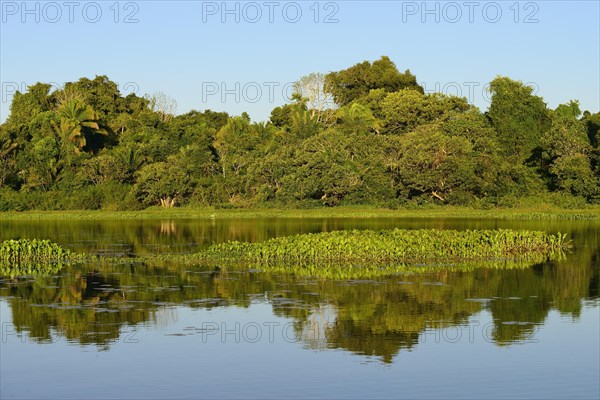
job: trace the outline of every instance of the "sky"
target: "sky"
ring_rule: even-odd
[[[464,96],[484,112],[490,105],[486,85],[499,74],[527,83],[553,108],[572,99],[579,100],[583,111],[600,112],[600,12],[599,1],[373,1],[146,1],[0,1],[0,121],[4,121],[9,113],[11,100],[16,90],[25,91],[28,85],[43,81],[59,88],[66,82],[104,74],[118,84],[122,94],[136,93],[141,96],[161,92],[177,100],[177,114],[208,109],[239,115],[246,110],[254,121],[268,120],[272,108],[290,102],[291,84],[305,74],[341,70],[366,60],[373,61],[384,55],[389,56],[401,72],[409,68],[426,91]]]

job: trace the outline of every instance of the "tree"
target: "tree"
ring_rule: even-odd
[[[65,83],[63,93],[77,93],[84,104],[88,105],[96,112],[98,120],[111,120],[119,114],[129,112],[128,106],[133,106],[137,108],[148,105],[141,103],[134,105],[138,98],[135,94],[128,96],[128,99],[122,97],[117,84],[109,79],[106,75],[97,75],[94,79],[82,78],[75,82],[69,82]]]
[[[346,105],[355,100],[368,95],[370,90],[377,89],[382,89],[389,93],[403,89],[411,88],[423,94],[423,88],[418,84],[414,75],[408,70],[403,73],[399,72],[395,64],[386,56],[382,56],[380,59],[371,63],[367,61],[357,64],[345,70],[330,73],[325,76],[325,91],[331,95],[337,105],[342,106]]]
[[[550,172],[555,178],[555,184],[559,190],[578,196],[589,198],[597,194],[599,189],[598,184],[598,178],[594,176],[590,166],[590,159],[586,154],[580,153],[568,156],[560,157],[554,160],[550,168]]]
[[[369,108],[377,119],[382,120],[385,118],[383,113],[382,106],[383,101],[387,97],[388,93],[383,89],[374,89],[369,91],[368,95],[355,100],[353,103],[357,103],[365,106]]]
[[[147,161],[140,148],[136,146],[128,144],[128,145],[119,146],[108,151],[104,148],[97,156],[85,161],[81,174],[84,179],[95,184],[100,184],[112,181],[129,184],[133,183],[135,173],[140,170]]]
[[[30,145],[28,150],[24,157],[24,164],[26,167],[22,170],[22,174],[25,179],[24,189],[35,189],[50,190],[57,180],[65,165],[61,156],[61,142],[53,135],[47,135],[34,139]]]
[[[236,175],[240,175],[243,169],[250,160],[247,156],[247,153],[252,151],[257,142],[252,136],[249,122],[246,118],[240,117],[232,117],[217,133],[215,139],[214,146],[218,153],[222,169],[222,176],[227,177],[229,171]]]
[[[50,111],[54,105],[54,99],[50,92],[52,85],[39,82],[28,87],[28,92],[24,93],[17,91],[13,97],[10,108],[10,114],[6,124],[13,127],[26,126],[39,114],[43,112]]]
[[[103,146],[103,140],[99,137],[108,137],[109,133],[108,130],[100,125],[97,114],[90,106],[86,104],[76,95],[73,97],[65,97],[58,106],[57,111],[58,122],[53,125],[57,133],[64,141],[74,144],[77,152],[81,151],[96,152]]]
[[[132,190],[138,200],[146,206],[159,205],[163,207],[172,208],[183,197],[191,192],[189,185],[189,176],[180,168],[170,162],[159,162],[147,165],[137,172],[137,181]]]
[[[378,139],[372,140],[377,137],[365,132],[352,133],[342,132],[334,128],[320,133],[303,141],[299,144],[290,145],[284,149],[268,165],[278,179],[276,197],[284,202],[307,201],[320,201],[323,205],[332,206],[344,201],[352,203],[367,203],[384,202],[392,197],[390,181],[386,175],[383,163],[383,147]]]
[[[16,161],[16,156],[18,145],[14,139],[9,133],[5,126],[1,124],[0,129],[0,187],[1,189],[8,178],[15,173]]]
[[[596,176],[600,179],[600,112],[592,114],[587,111],[584,114],[583,123],[586,125],[588,138],[591,145],[593,149],[591,157],[592,161],[592,167],[595,172]]]
[[[308,110],[306,98],[302,98],[300,94],[295,93],[292,98],[295,102],[276,107],[271,111],[270,122],[275,126],[282,129],[287,132],[289,132],[293,122],[294,115]]]
[[[334,106],[333,98],[325,89],[325,75],[321,73],[312,73],[302,77],[294,84],[294,93],[306,100],[307,107],[311,112],[311,118],[315,119],[319,122],[329,114],[324,112],[325,110]]]
[[[396,161],[396,167],[397,179],[401,189],[409,198],[424,195],[428,195],[445,203],[449,195],[456,195],[456,192],[467,193],[473,193],[476,187],[476,157],[473,150],[473,145],[465,137],[445,135],[438,124],[423,125],[411,132],[406,134],[399,138],[399,157]]]
[[[148,100],[149,108],[160,116],[162,122],[167,122],[172,119],[177,109],[177,101],[169,96],[162,92],[157,92],[152,95],[147,95],[146,98]]]
[[[506,77],[497,77],[490,83],[491,101],[488,113],[491,123],[496,131],[502,153],[514,163],[524,163],[528,161],[532,162],[539,158],[539,152],[540,140],[545,131],[549,130],[551,123],[550,114],[542,98],[534,95],[532,87]]]
[[[322,125],[317,118],[313,118],[311,111],[300,108],[296,108],[291,113],[291,124],[289,128],[289,131],[293,139],[305,139],[318,134],[322,127]]]
[[[548,171],[552,180],[552,187],[577,196],[591,197],[598,192],[598,180],[594,175],[590,156],[592,152],[592,148],[584,122],[578,118],[581,114],[577,100],[559,106],[552,114],[552,126],[543,136],[541,141],[545,163],[549,166]]]
[[[375,132],[379,132],[379,121],[374,116],[369,108],[358,103],[352,103],[351,105],[345,106],[337,110],[338,124],[339,127],[343,132],[355,134],[359,133]]]
[[[394,93],[388,94],[381,104],[382,112],[385,119],[385,132],[392,134],[400,134],[408,132],[419,126],[448,118],[456,113],[463,112],[471,108],[466,99],[454,96],[449,96],[437,93],[424,95],[416,90],[410,89],[405,89]]]

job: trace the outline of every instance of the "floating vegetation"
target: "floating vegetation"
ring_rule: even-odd
[[[397,263],[439,260],[479,260],[526,256],[532,254],[546,254],[559,251],[567,247],[566,234],[551,235],[538,231],[514,230],[467,230],[463,231],[427,229],[416,230],[394,229],[377,231],[367,230],[350,230],[297,235],[272,239],[258,243],[228,242],[215,245],[196,255],[201,259],[213,260],[252,261],[268,264],[284,264],[288,263],[304,265],[314,263],[353,263],[377,265]]]
[[[9,263],[30,262],[42,262],[65,261],[73,257],[74,254],[49,240],[27,239],[22,239],[18,240],[6,240],[0,244],[0,261]]]
[[[55,273],[65,264],[75,262],[91,262],[104,264],[141,263],[153,265],[165,262],[169,264],[196,264],[284,273],[296,273],[301,275],[337,279],[369,278],[400,273],[414,273],[440,270],[459,271],[470,271],[481,267],[506,269],[521,268],[562,256],[562,250],[570,246],[564,234],[553,235],[538,231],[514,230],[452,230],[424,229],[416,230],[394,229],[377,231],[369,230],[348,230],[297,235],[271,239],[263,242],[253,243],[233,241],[214,245],[199,253],[188,255],[153,255],[131,258],[98,257],[73,253],[48,240],[8,240],[0,244],[0,276],[18,276]]]
[[[66,263],[82,261],[87,258],[83,255],[75,254],[59,245],[48,240],[28,239],[22,239],[18,240],[6,240],[0,244],[0,275],[12,277],[39,274],[50,274],[58,272]]]
[[[523,268],[552,259],[564,257],[563,250],[571,246],[564,234],[550,235],[540,231],[490,230],[413,230],[396,229],[379,231],[365,230],[339,231],[298,235],[271,239],[264,242],[250,243],[233,241],[214,245],[203,251],[190,255],[158,255],[145,259],[149,262],[170,262],[190,264],[204,264],[235,268],[250,268],[268,272],[289,273],[333,279],[371,278],[401,273],[417,273],[443,270],[452,271],[471,271],[481,267],[506,269]]]

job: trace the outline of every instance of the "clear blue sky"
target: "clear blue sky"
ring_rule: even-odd
[[[255,121],[267,119],[272,108],[286,102],[285,85],[305,74],[343,69],[363,60],[373,60],[387,54],[401,70],[410,69],[427,91],[437,90],[465,96],[484,111],[489,103],[483,87],[498,74],[533,84],[550,107],[574,99],[579,99],[583,108],[596,113],[600,108],[600,12],[599,1],[537,1],[533,2],[489,1],[426,2],[386,1],[289,2],[285,1],[229,2],[173,1],[74,1],[70,6],[62,2],[27,2],[25,11],[22,1],[1,0],[0,79],[2,86],[0,121],[6,120],[13,90],[40,81],[58,84],[103,74],[120,84],[124,94],[134,91],[140,95],[162,92],[178,100],[177,113],[210,108],[235,114],[247,111]]]

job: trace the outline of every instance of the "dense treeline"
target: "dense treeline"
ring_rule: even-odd
[[[303,207],[359,204],[389,207],[429,203],[470,205],[475,207],[510,206],[532,197],[564,206],[579,206],[600,201],[600,113],[582,112],[574,100],[550,110],[529,86],[502,76],[490,82],[491,105],[485,114],[462,98],[436,93],[425,94],[410,71],[401,73],[387,56],[376,61],[360,63],[347,69],[325,75],[315,73],[298,80],[293,102],[274,109],[269,122],[252,122],[247,114],[235,116],[209,110],[174,116],[172,104],[166,96],[122,96],[116,84],[104,76],[68,83],[60,90],[51,91],[51,85],[37,82],[25,93],[15,93],[8,119],[0,127],[0,210],[53,209],[138,209],[154,205],[171,206],[188,205],[227,207],[277,206]]]

